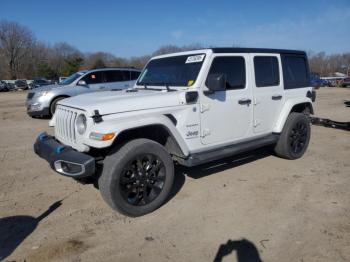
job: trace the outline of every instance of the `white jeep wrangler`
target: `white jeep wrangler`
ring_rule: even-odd
[[[151,59],[144,69],[134,87],[128,90],[110,91],[81,95],[59,101],[52,123],[55,128],[55,137],[43,133],[39,136],[34,145],[35,152],[50,163],[51,167],[60,174],[80,180],[87,177],[96,182],[104,199],[113,209],[130,216],[140,216],[153,211],[162,205],[167,199],[171,190],[174,178],[174,161],[184,166],[193,166],[268,145],[275,145],[275,151],[278,156],[289,159],[301,158],[307,148],[310,137],[310,126],[308,115],[313,113],[312,103],[316,97],[310,85],[309,68],[305,52],[288,50],[237,48],[212,48],[158,56]]]

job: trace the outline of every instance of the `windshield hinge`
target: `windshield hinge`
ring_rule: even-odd
[[[99,123],[103,121],[102,116],[103,115],[100,115],[98,110],[94,110],[94,115],[92,117],[94,121],[94,123]]]

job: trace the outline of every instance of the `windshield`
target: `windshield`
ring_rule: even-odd
[[[78,72],[76,73],[75,73],[71,75],[59,83],[59,85],[68,85],[70,84],[84,74],[84,72]]]
[[[151,60],[146,67],[139,78],[138,85],[142,85],[159,86],[163,85],[174,86],[190,86],[196,81],[198,74],[200,70],[206,54],[197,54],[195,55],[188,55],[169,57]]]

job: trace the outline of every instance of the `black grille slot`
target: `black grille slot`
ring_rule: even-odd
[[[28,93],[27,98],[28,99],[34,98],[33,97],[35,93]]]

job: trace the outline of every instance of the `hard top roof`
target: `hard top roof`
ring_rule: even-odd
[[[273,49],[263,48],[253,48],[225,47],[214,47],[216,48],[211,48],[214,53],[272,53],[285,54],[289,54],[306,55],[305,51],[295,50]]]

